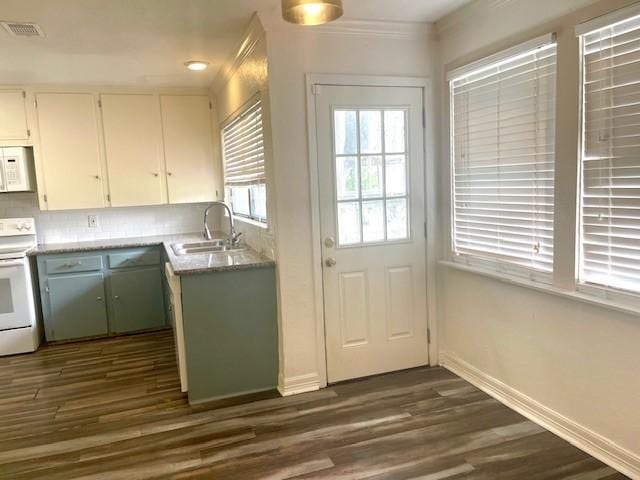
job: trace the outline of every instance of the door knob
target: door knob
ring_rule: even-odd
[[[327,258],[325,261],[325,265],[328,267],[332,267],[336,265],[337,262],[336,261],[334,258]]]
[[[324,243],[325,247],[330,248],[331,248],[335,245],[335,241],[333,237],[330,236],[325,238]]]

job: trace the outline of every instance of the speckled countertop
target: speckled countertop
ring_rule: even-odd
[[[178,275],[184,275],[245,269],[271,267],[275,265],[274,261],[247,247],[243,250],[205,254],[193,254],[178,256],[174,254],[171,244],[203,241],[202,233],[182,234],[136,237],[77,242],[39,245],[28,252],[28,256],[84,252],[110,249],[144,247],[149,246],[163,246],[174,271]],[[225,238],[224,235],[213,235],[219,238]]]

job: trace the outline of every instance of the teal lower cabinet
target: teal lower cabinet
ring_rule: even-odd
[[[51,340],[63,340],[78,337],[86,337],[106,335],[108,331],[107,313],[105,302],[104,278],[102,272],[59,276],[50,278],[48,282],[48,294],[50,301],[50,319],[46,337]]]
[[[133,269],[113,272],[110,277],[110,285],[112,304],[112,313],[110,323],[111,333],[121,333],[163,327],[166,323],[162,276],[160,267]]]
[[[188,388],[189,403],[197,403],[260,391],[275,389],[277,385],[278,365],[278,338],[275,272],[275,267],[260,268],[217,272],[180,276]]]
[[[125,249],[49,255],[41,255],[37,257],[38,276],[46,340],[51,341],[63,341],[161,328],[166,326],[165,302],[163,288],[160,247],[146,247],[134,249]]]

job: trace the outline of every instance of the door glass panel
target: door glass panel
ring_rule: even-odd
[[[408,164],[406,121],[407,109],[368,109],[362,110],[334,110],[335,153],[335,182],[336,186],[338,245],[345,246],[375,242],[404,240],[409,237],[408,218],[409,207]]]
[[[355,156],[351,156],[347,157],[336,157],[336,187],[338,200],[353,200],[359,198],[359,186],[357,166],[358,158]]]
[[[363,238],[363,242],[375,242],[384,240],[385,236],[384,215],[384,206],[382,200],[378,200],[374,201],[367,201],[362,203],[362,216]]]
[[[385,153],[405,153],[405,110],[388,110],[384,112]]]
[[[407,198],[399,198],[397,199],[391,199],[386,201],[387,227],[387,238],[390,240],[395,240],[407,238]]]
[[[353,154],[357,153],[357,116],[356,111],[337,110],[334,114],[335,148],[336,155]]]
[[[360,153],[366,154],[369,153],[382,153],[382,120],[381,111],[360,111]]]
[[[369,198],[374,197],[378,198],[383,196],[383,184],[382,161],[382,156],[367,156],[361,158],[362,195],[363,198]]]
[[[386,195],[389,197],[405,196],[407,192],[406,185],[406,163],[404,155],[386,155]]]
[[[361,234],[360,230],[361,226],[360,210],[360,206],[359,202],[347,202],[338,204],[338,220],[339,242],[342,245],[356,244],[361,242]]]
[[[15,312],[12,296],[11,281],[10,279],[0,279],[0,314],[7,314]]]

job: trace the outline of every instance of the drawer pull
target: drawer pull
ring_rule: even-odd
[[[64,264],[64,267],[68,268],[72,268],[77,266],[81,266],[82,264],[82,262],[81,261],[77,261],[75,262],[69,262]]]

